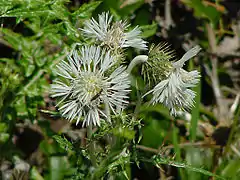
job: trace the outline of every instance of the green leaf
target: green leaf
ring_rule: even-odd
[[[0,143],[6,143],[9,139],[10,135],[7,133],[0,133]]]
[[[26,70],[25,75],[27,77],[31,76],[34,70],[35,70],[35,66],[34,65],[28,64],[28,66],[26,66]]]
[[[202,168],[197,168],[193,166],[186,163],[180,162],[178,162],[169,158],[165,157],[164,157],[161,155],[154,155],[152,159],[154,164],[158,167],[160,168],[160,165],[163,164],[176,167],[179,168],[184,168],[190,171],[192,171],[204,174],[205,175],[214,177],[220,179],[224,179],[222,180],[226,179],[222,177],[213,173]]]
[[[55,14],[54,12],[48,9],[42,8],[35,9],[31,10],[27,10],[24,8],[19,8],[17,9],[16,9],[9,11],[2,15],[2,17],[23,17],[21,18],[32,17],[43,16],[50,15],[54,16]]]
[[[240,160],[238,159],[234,160],[233,160],[229,162],[228,163],[224,169],[222,170],[221,175],[225,177],[232,178],[236,176],[239,171],[240,167]]]
[[[122,148],[124,149],[120,151],[115,151],[108,154],[108,156],[101,161],[98,167],[91,175],[91,179],[100,179],[106,175],[108,173],[113,173],[115,176],[116,178],[116,169],[118,172],[118,174],[123,175],[126,179],[126,166],[129,165],[130,161],[130,153],[126,148]],[[120,178],[118,179],[122,179],[124,178]]]
[[[148,113],[146,112],[151,113],[156,112],[160,114],[166,119],[171,119],[171,115],[170,117],[169,112],[167,109],[167,108],[160,104],[159,104],[152,106],[147,105],[149,104],[145,104],[141,106],[140,112],[143,113]]]
[[[92,2],[91,2],[87,4],[86,3],[82,5],[79,9],[72,13],[72,16],[76,18],[76,17],[81,18],[90,18],[91,15],[94,10],[98,7],[101,2],[102,1],[94,1]]]
[[[5,123],[0,123],[0,134],[2,132],[6,132],[8,128],[7,129],[7,124]]]
[[[65,151],[69,151],[73,150],[73,146],[72,143],[71,143],[64,137],[62,137],[58,135],[54,135],[53,138],[57,141],[61,148],[65,150]]]
[[[43,140],[40,144],[40,148],[43,153],[49,156],[50,155],[58,152],[57,151],[56,145],[55,147],[53,143],[49,143],[47,140]]]
[[[154,23],[150,25],[148,25],[140,26],[141,31],[142,29],[142,34],[140,35],[144,38],[147,38],[152,36],[156,34],[157,30],[157,25],[158,24]]]
[[[69,22],[67,21],[65,22],[64,23],[64,24],[66,28],[67,36],[68,36],[72,39],[76,41],[77,40],[75,39],[80,37],[79,31]]]
[[[16,50],[20,51],[20,50],[24,49],[24,44],[26,44],[25,39],[20,34],[16,33],[9,29],[3,28],[2,27],[1,31],[3,34],[3,39],[6,40],[6,41],[10,46]]]
[[[127,128],[119,127],[117,127],[112,130],[114,135],[118,136],[123,137],[130,140],[134,139],[135,135],[135,131],[131,130]]]
[[[111,0],[105,0],[104,3],[107,2],[110,7],[118,10],[120,15],[123,17],[127,15],[129,15],[135,13],[138,8],[139,10],[141,6],[145,3],[144,0],[128,0],[124,2],[125,1]],[[125,7],[124,5],[125,3]]]
[[[51,6],[52,10],[53,11],[55,16],[59,19],[64,20],[62,21],[67,21],[68,19],[68,15],[69,17],[70,13],[66,8],[65,6],[61,4],[56,4],[56,3]]]

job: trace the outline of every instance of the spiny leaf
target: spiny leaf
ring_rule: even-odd
[[[68,36],[74,40],[77,40],[75,39],[80,37],[79,32],[70,22],[66,21],[64,24],[67,30],[67,36]]]
[[[160,155],[154,155],[152,158],[154,164],[158,167],[160,167],[160,164],[163,164],[176,167],[179,168],[184,168],[190,171],[192,171],[204,174],[204,175],[211,176],[215,177],[219,179],[224,179],[222,180],[226,179],[222,177],[213,173],[202,168],[193,167],[193,166],[186,163],[180,162],[175,161],[169,158],[166,158]]]
[[[38,42],[37,41],[33,41],[32,39],[25,37],[20,34],[16,33],[11,30],[6,28],[2,28],[1,31],[3,34],[3,39],[6,40],[6,44],[10,45],[12,48],[18,51],[23,51],[24,55],[28,56],[32,56],[28,53],[35,47],[39,47],[40,46]]]
[[[38,9],[28,10],[24,8],[19,8],[17,9],[16,9],[9,11],[2,15],[2,17],[30,17],[42,16],[51,15],[55,15],[54,12],[48,9],[43,8],[39,9],[38,7]]]
[[[55,16],[62,20],[68,20],[68,15],[69,17],[70,13],[65,6],[61,4],[55,4],[57,3],[53,4],[51,8],[54,13]]]
[[[73,150],[73,146],[72,143],[71,143],[64,137],[62,137],[58,135],[54,135],[53,138],[57,141],[61,148],[67,151],[72,151]]]

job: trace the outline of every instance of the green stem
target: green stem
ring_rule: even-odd
[[[133,68],[137,65],[141,63],[143,63],[147,62],[148,58],[148,56],[146,55],[139,55],[137,56],[132,60],[127,69],[127,72],[130,74]]]
[[[182,160],[181,155],[181,151],[179,147],[178,136],[179,138],[178,134],[178,130],[176,126],[175,128],[175,126],[173,123],[173,132],[172,130],[173,140],[174,150],[176,154],[176,157],[177,161],[181,162]],[[185,174],[183,170],[181,169],[180,168],[180,173],[181,179],[185,179]]]
[[[89,149],[90,159],[92,163],[92,164],[95,168],[97,165],[96,159],[94,154],[95,150],[95,146],[94,142],[91,141],[91,137],[93,133],[92,124],[90,124],[87,128],[87,137],[89,141]]]

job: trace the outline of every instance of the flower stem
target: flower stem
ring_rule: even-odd
[[[146,55],[139,55],[137,56],[132,60],[127,69],[127,72],[130,73],[131,73],[132,69],[137,65],[141,63],[143,63],[147,62],[148,58],[148,56]]]
[[[91,141],[91,137],[93,133],[92,124],[90,124],[87,128],[87,137],[90,142],[89,143],[89,149],[90,159],[92,163],[92,164],[95,168],[97,166],[96,159],[94,155],[95,150],[95,146],[94,142]]]

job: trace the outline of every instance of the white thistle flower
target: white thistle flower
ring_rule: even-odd
[[[153,97],[151,101],[152,104],[161,103],[168,107],[171,115],[176,115],[177,110],[183,110],[183,111],[191,109],[194,105],[194,99],[196,95],[195,92],[188,88],[190,88],[196,86],[196,85],[199,81],[200,73],[196,70],[188,72],[183,69],[182,68],[185,62],[194,56],[201,50],[200,46],[195,46],[195,47],[191,49],[187,52],[184,55],[179,61],[172,63],[173,68],[171,70],[167,79],[164,80],[159,83],[150,91],[146,94],[153,93]]]
[[[76,124],[78,124],[82,116],[84,119],[83,124],[88,126],[91,124],[100,126],[100,115],[104,116],[107,120],[111,119],[102,110],[104,106],[109,106],[111,110],[115,113],[115,109],[123,109],[128,102],[126,100],[128,96],[130,84],[128,74],[122,66],[119,67],[108,76],[106,72],[112,67],[114,60],[110,53],[100,49],[100,47],[91,46],[91,47],[84,46],[80,50],[78,54],[77,50],[73,52],[73,56],[68,56],[68,62],[63,61],[56,67],[58,68],[57,73],[60,77],[51,87],[53,93],[52,97],[60,97],[61,101],[56,105],[61,107],[59,109],[66,118],[71,121],[76,118]]]
[[[91,20],[87,20],[83,29],[81,29],[86,37],[90,39],[93,39],[99,41],[102,45],[106,45],[110,48],[115,49],[129,47],[133,47],[139,49],[146,50],[147,48],[146,41],[143,40],[140,35],[141,34],[141,30],[137,27],[136,27],[132,30],[127,32],[126,30],[128,29],[129,25],[124,21],[112,22],[113,17],[107,12],[104,12],[98,16],[98,23],[93,17]]]

